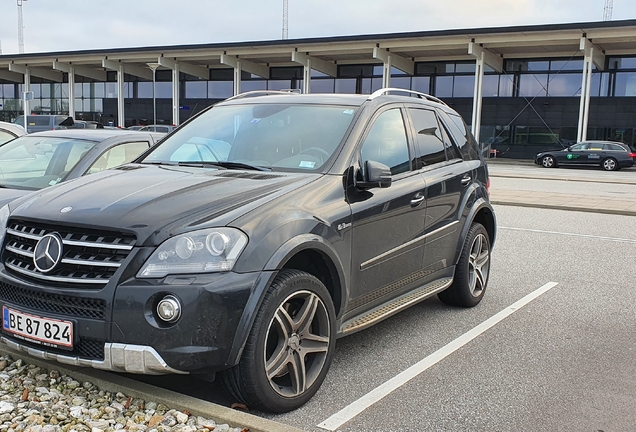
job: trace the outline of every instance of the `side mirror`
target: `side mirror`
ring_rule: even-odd
[[[374,188],[386,188],[390,186],[392,182],[392,175],[389,167],[379,162],[370,160],[364,162],[365,166],[365,172],[363,181],[356,182],[356,187],[364,190]]]

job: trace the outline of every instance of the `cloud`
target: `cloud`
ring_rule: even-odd
[[[251,41],[280,39],[282,30],[282,0],[234,0],[230,2],[214,0],[111,0],[104,2],[69,0],[30,0],[24,3],[25,42],[26,52],[85,50],[106,48]],[[289,38],[298,38],[488,27],[591,21],[602,21],[604,0],[312,0],[289,0]],[[0,28],[0,39],[4,54],[17,53],[17,8],[15,0],[0,0],[0,8],[3,12],[3,24]],[[632,0],[614,0],[614,19],[636,18],[636,2]]]

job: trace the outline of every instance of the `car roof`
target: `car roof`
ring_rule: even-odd
[[[63,129],[61,130],[52,130],[32,133],[28,136],[45,137],[57,137],[77,139],[82,139],[96,141],[102,141],[112,137],[127,134],[131,134],[136,132],[123,129]]]
[[[3,129],[11,132],[19,136],[22,135],[26,134],[26,131],[23,126],[22,126],[18,124],[5,122],[0,121],[0,129]]]

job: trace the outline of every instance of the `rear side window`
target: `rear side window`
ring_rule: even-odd
[[[442,132],[436,116],[433,111],[425,109],[417,109],[411,108],[409,111],[415,128],[416,138],[416,144],[419,151],[419,159],[422,166],[427,166],[446,161],[445,145],[442,136]]]

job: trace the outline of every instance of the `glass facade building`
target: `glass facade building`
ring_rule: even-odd
[[[504,59],[501,73],[485,66],[482,88],[482,109],[480,141],[496,149],[502,156],[529,157],[541,149],[576,142],[580,111],[584,64],[583,52],[579,51],[571,57],[525,58]],[[635,54],[605,56],[603,69],[593,68],[587,139],[616,139],[632,146],[636,146],[636,50],[631,51]],[[475,59],[456,61],[415,61],[412,75],[392,67],[389,86],[415,90],[441,98],[459,112],[469,125],[471,121],[476,75]],[[152,123],[153,113],[152,99],[156,99],[158,123],[173,123],[173,74],[171,70],[157,69],[155,82],[125,73],[124,82],[125,126]],[[210,105],[234,95],[234,68],[217,64],[208,68],[208,80],[180,72],[179,77],[179,121],[184,121]],[[338,60],[334,77],[312,69],[310,87],[312,93],[346,93],[369,94],[382,87],[383,65],[378,59],[362,64],[358,58],[354,64]],[[76,75],[74,88],[75,118],[117,125],[118,92],[117,72],[111,70],[106,72],[106,81],[102,82]],[[30,104],[31,112],[39,114],[68,114],[69,83],[67,73],[62,73],[62,83],[31,76],[30,86],[34,99]],[[303,86],[303,66],[272,66],[267,68],[269,76],[261,77],[242,70],[240,92],[259,90],[301,90]],[[23,84],[0,79],[0,120],[10,121],[21,114]]]

